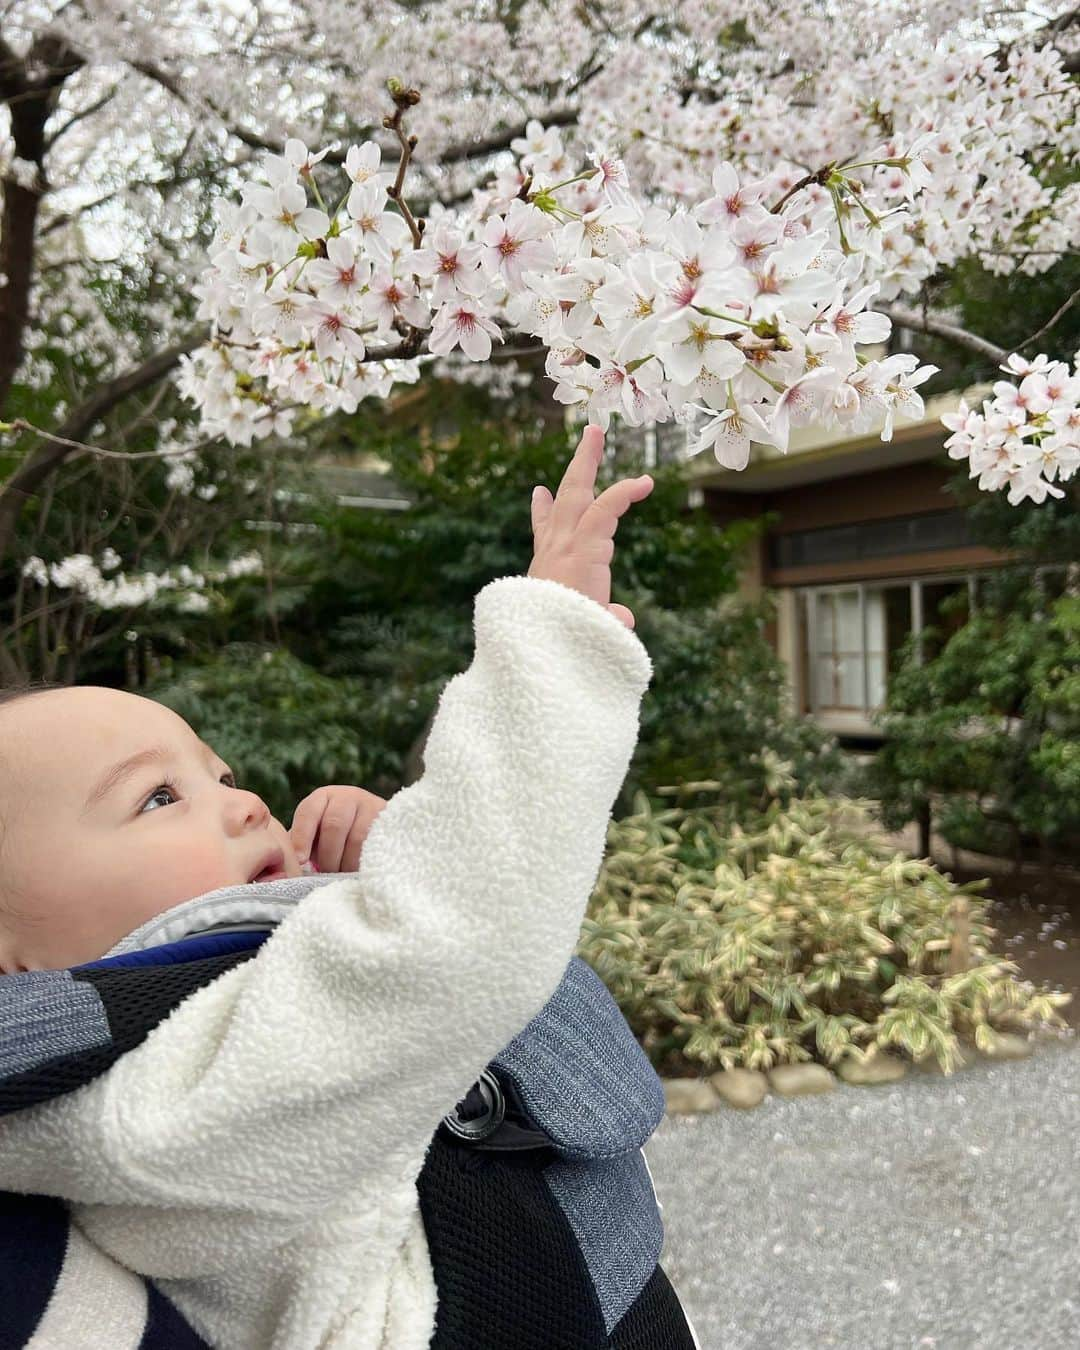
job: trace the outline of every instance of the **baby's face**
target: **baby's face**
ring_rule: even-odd
[[[301,870],[287,831],[256,794],[235,787],[228,767],[180,716],[146,698],[106,688],[87,686],[39,692],[0,707],[0,971],[55,969],[98,959],[123,937],[154,916],[179,903],[221,887],[252,881],[278,855],[276,876],[300,876]]]

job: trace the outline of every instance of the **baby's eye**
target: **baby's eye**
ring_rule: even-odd
[[[146,800],[140,813],[145,813],[146,807],[163,793],[166,793],[175,800],[174,789],[172,784],[160,784]]]
[[[162,794],[167,794],[173,801],[177,800],[175,784],[166,782],[159,785],[143,804],[140,813],[145,813],[147,807]],[[230,788],[236,788],[237,784],[234,776],[231,771],[222,775],[220,781]],[[171,804],[165,801],[164,805]]]

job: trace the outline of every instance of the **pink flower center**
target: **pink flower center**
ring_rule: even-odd
[[[692,303],[696,293],[696,287],[691,279],[686,278],[675,287],[670,293],[672,299],[679,307],[684,307]]]

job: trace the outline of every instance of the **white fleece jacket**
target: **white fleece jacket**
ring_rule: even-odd
[[[358,872],[313,891],[289,914],[253,958],[195,993],[100,1079],[67,1096],[0,1119],[0,1189],[55,1194],[71,1202],[75,1223],[92,1243],[132,1270],[154,1279],[204,1337],[219,1350],[425,1350],[435,1325],[436,1290],[414,1184],[435,1128],[492,1059],[546,1004],[574,953],[584,912],[602,863],[610,812],[637,742],[639,703],[653,669],[641,641],[597,602],[555,582],[517,576],[494,580],[475,597],[475,659],[445,686],[427,745],[423,778],[395,794],[371,827]]]

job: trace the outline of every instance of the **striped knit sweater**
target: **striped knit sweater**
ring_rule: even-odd
[[[235,959],[172,1006],[158,999],[143,1038],[115,1058],[101,1057],[89,1081],[0,1118],[0,1188],[63,1199],[71,1216],[35,1200],[42,1243],[65,1244],[57,1279],[27,1343],[36,1350],[206,1344],[225,1350],[478,1350],[693,1350],[695,1341],[658,1262],[663,1227],[640,1147],[662,1115],[663,1092],[602,984],[573,954],[583,912],[602,860],[607,821],[636,739],[638,705],[652,668],[638,639],[595,602],[555,583],[517,577],[493,582],[476,597],[474,663],[445,687],[425,755],[425,776],[393,798],[371,827],[358,874],[314,886],[247,959]],[[45,972],[0,983],[67,978],[84,1001],[83,1019],[111,1043],[122,1018],[101,991],[124,972],[107,962],[72,972]],[[125,1326],[104,1330],[101,1292]]]

